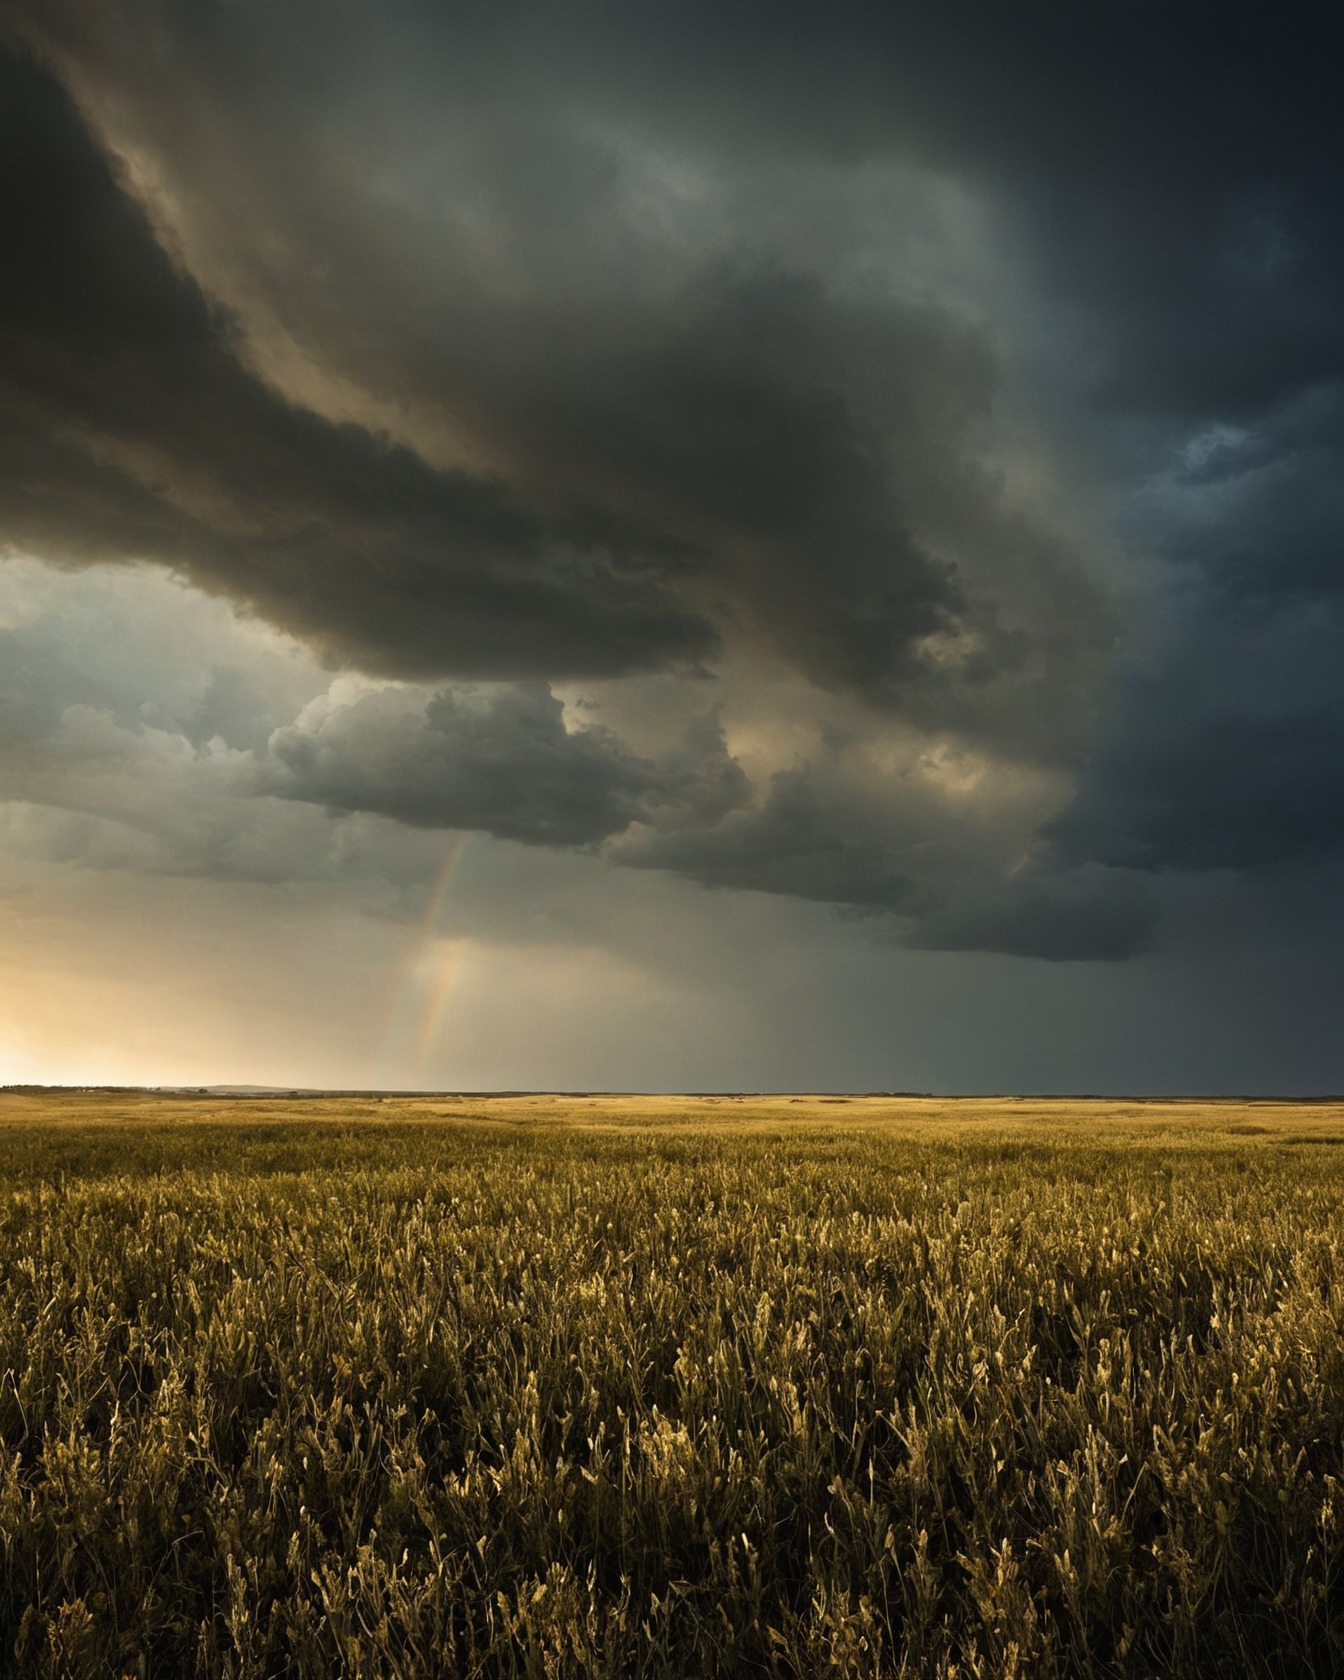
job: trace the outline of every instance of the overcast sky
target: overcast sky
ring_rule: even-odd
[[[1331,4],[729,5],[312,0],[0,0],[0,1081],[253,1082],[366,1086],[1312,1092],[1344,1090],[1344,11]]]

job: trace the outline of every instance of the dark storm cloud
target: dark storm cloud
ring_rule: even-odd
[[[1276,717],[1225,715],[1200,727],[1177,729],[1141,748],[1131,737],[1050,831],[1070,852],[1140,869],[1244,869],[1344,850],[1344,715],[1322,711],[1301,711]]]
[[[1128,661],[1117,690],[1114,711],[1068,809],[1045,828],[1064,856],[1151,871],[1309,869],[1344,853],[1344,510],[1339,387],[1317,384],[1250,426],[1215,424],[1195,434],[1176,470],[1142,497],[1133,524],[1140,540],[1170,560],[1165,621],[1144,661]]]
[[[286,773],[270,782],[273,792],[338,809],[372,812],[418,826],[474,829],[528,844],[577,845],[601,840],[658,811],[671,820],[691,814],[710,819],[743,799],[746,781],[725,751],[721,732],[712,721],[691,734],[683,749],[658,764],[635,756],[611,732],[598,728],[566,731],[561,704],[544,684],[440,692],[426,704],[401,690],[381,690],[323,711],[275,734],[269,746]]]
[[[888,836],[857,831],[827,807],[811,778],[803,771],[776,772],[760,804],[752,809],[730,810],[716,823],[650,831],[618,856],[624,863],[669,870],[707,886],[744,888],[876,910],[902,911],[915,908],[925,895],[918,881],[900,868]]]
[[[1344,194],[1339,193],[1341,17],[1338,7],[760,5],[195,7],[0,4],[0,11],[73,92],[93,131],[153,164],[133,207],[68,101],[29,64],[5,69],[4,269],[0,269],[0,534],[10,545],[80,564],[135,554],[176,568],[358,668],[412,678],[528,678],[716,668],[726,646],[766,650],[821,691],[1024,765],[1066,766],[1080,783],[1028,868],[931,860],[936,842],[795,763],[747,790],[720,740],[655,763],[599,731],[568,731],[544,686],[410,701],[372,695],[273,738],[293,797],[563,845],[612,840],[614,855],[704,881],[897,912],[916,943],[1063,958],[1128,956],[1154,938],[1153,907],[1133,871],[1280,868],[1339,849],[1344,663],[1333,659],[1341,613]],[[878,260],[849,227],[833,240],[826,201],[895,161],[967,190],[1006,272],[1013,362],[978,312],[862,278]],[[1018,399],[1119,518],[1118,530],[1157,571],[1156,633],[1134,622],[1124,680],[1103,686],[1121,631],[1078,554],[1013,498],[977,453],[1010,365]],[[283,370],[282,343],[355,391],[340,425]],[[470,465],[444,468],[446,434],[467,439]]]
[[[757,805],[726,811],[716,822],[637,830],[610,851],[621,864],[666,869],[705,886],[756,890],[838,905],[862,914],[892,914],[902,943],[914,949],[993,952],[1056,961],[1123,961],[1152,948],[1159,937],[1158,905],[1143,881],[1124,868],[1127,858],[1073,865],[1050,853],[1012,869],[952,843],[931,859],[926,818],[908,812],[903,823],[857,788],[845,798],[805,771],[778,772]]]
[[[1115,722],[1103,737],[1070,805],[1045,831],[1066,857],[1149,871],[1249,870],[1315,865],[1344,853],[1344,621],[1319,608],[1269,614],[1200,601],[1178,621],[1159,665],[1127,673]]]
[[[729,754],[717,718],[709,713],[691,726],[678,746],[655,760],[634,755],[609,729],[566,729],[562,706],[544,684],[445,690],[428,701],[408,690],[381,689],[351,699],[319,702],[271,739],[263,786],[281,798],[322,804],[335,813],[370,812],[416,826],[476,830],[530,845],[585,846],[608,841],[604,856],[623,867],[665,870],[706,887],[751,890],[897,916],[903,942],[915,948],[992,951],[1052,960],[1123,960],[1151,947],[1155,932],[1155,904],[1132,875],[1090,863],[1079,867],[1029,866],[1006,875],[992,862],[968,853],[930,866],[918,816],[894,824],[891,811],[862,786],[838,787],[818,769],[778,772],[758,791]]]
[[[725,45],[707,71],[740,88],[739,102],[784,143],[858,157],[889,146],[906,147],[943,168],[984,181],[1019,228],[1059,307],[1092,316],[1081,373],[1097,398],[1188,419],[1256,411],[1297,387],[1339,374],[1344,364],[1344,323],[1334,302],[1344,257],[1344,199],[1339,189],[1339,66],[1344,60],[1344,12],[1323,0],[1297,6],[1079,5],[1070,0],[1039,0],[1026,8],[977,3],[930,7],[772,8],[737,10],[717,26],[707,23],[708,8],[679,8],[670,28],[694,55],[699,30],[708,26]]]
[[[1315,601],[1344,605],[1344,383],[1309,386],[1295,400],[1251,427],[1216,427],[1187,450],[1188,464],[1148,519],[1152,539],[1173,562],[1196,569],[1217,598],[1252,612],[1297,608]]]
[[[913,923],[905,939],[914,948],[950,951],[986,951],[1053,961],[1125,961],[1153,949],[1160,939],[1159,904],[1141,881],[1120,870],[1089,863],[1077,868],[1061,869],[1047,865],[993,882],[977,882]]]
[[[510,116],[566,99],[722,155],[763,154],[856,167],[877,156],[905,155],[984,186],[1020,237],[1062,311],[1091,317],[1080,374],[1097,398],[1189,419],[1257,410],[1295,388],[1344,369],[1344,323],[1333,303],[1344,252],[1344,202],[1338,190],[1338,67],[1344,59],[1344,12],[1327,0],[1307,0],[1289,12],[1268,6],[1076,4],[1074,0],[1036,0],[1027,8],[981,2],[899,9],[875,0],[831,6],[749,3],[728,8],[704,4],[592,6],[581,13],[402,5],[394,38],[459,98],[473,99],[472,83],[500,92]],[[550,171],[527,169],[540,216],[553,186],[571,187],[561,163]],[[295,50],[305,32],[296,26],[269,35],[288,71],[306,77]],[[207,24],[192,32],[195,61],[202,62],[213,38]],[[358,10],[342,10],[346,30],[361,35]],[[327,57],[306,78],[339,76]]]
[[[334,425],[283,402],[242,369],[231,350],[229,325],[171,265],[64,99],[43,73],[9,56],[0,61],[0,112],[6,168],[0,176],[0,220],[7,260],[0,267],[0,413],[5,459],[0,481],[0,527],[6,547],[75,563],[145,557],[178,568],[195,582],[240,600],[338,658],[405,675],[447,669],[487,675],[561,667],[595,674],[701,656],[713,646],[712,631],[633,563],[622,572],[605,554],[523,510],[500,484],[463,473],[434,472],[406,449],[391,447],[356,427]]]
[[[984,403],[991,375],[985,350],[932,307],[839,305],[816,280],[756,268],[714,267],[660,308],[572,309],[569,318],[486,324],[499,358],[475,370],[476,400],[518,469],[517,482],[433,470],[410,452],[284,404],[238,364],[231,323],[170,265],[60,97],[32,68],[9,62],[4,105],[16,167],[6,175],[4,313],[8,468],[0,511],[10,546],[80,561],[131,554],[179,566],[195,581],[231,594],[340,659],[403,675],[613,672],[703,658],[716,644],[707,614],[764,635],[823,684],[893,692],[918,676],[914,647],[926,635],[956,630],[964,606],[949,565],[928,555],[906,526],[883,456],[912,429],[926,435]]]

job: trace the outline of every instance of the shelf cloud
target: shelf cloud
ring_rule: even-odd
[[[1198,960],[1217,893],[1236,893],[1257,939],[1318,946],[1297,906],[1333,892],[1343,857],[1344,353],[1338,10],[1089,7],[637,6],[170,5],[164,0],[0,0],[0,741],[11,843],[26,858],[207,881],[321,882],[337,901],[413,919],[439,837],[470,831],[648,901],[680,884],[839,912],[848,938],[904,953],[1105,965]]]

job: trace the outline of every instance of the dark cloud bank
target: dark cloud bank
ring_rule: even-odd
[[[1094,7],[382,8],[85,6],[0,4],[11,46],[0,61],[0,542],[64,565],[149,560],[303,638],[333,665],[432,689],[386,687],[279,728],[256,754],[263,792],[542,845],[604,845],[622,863],[899,916],[912,944],[1062,958],[1125,958],[1158,936],[1152,881],[1191,874],[1334,870],[1343,847],[1344,229],[1337,8]],[[1070,789],[1014,857],[995,853],[970,816],[963,837],[857,781],[835,741],[750,780],[726,742],[710,679],[736,662],[792,680],[872,726],[949,737],[1005,774],[1063,777]],[[1010,276],[1012,331],[996,322],[994,274],[970,303],[854,277],[869,258],[826,237],[829,196],[896,165],[986,206],[987,244]],[[574,727],[551,686],[665,673],[705,690],[676,746],[641,753],[609,727]],[[991,440],[1007,392],[1076,487],[1101,548],[1132,556],[1109,572],[1002,477]],[[56,716],[40,675],[6,684],[10,717]],[[713,232],[713,189],[737,219],[732,237]],[[305,394],[296,365],[328,378]]]

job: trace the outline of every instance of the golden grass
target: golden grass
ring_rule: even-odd
[[[0,1672],[36,1676],[686,1676],[1309,1676],[1344,1672],[1344,1155],[1341,1105],[827,1097],[262,1097],[16,1092],[0,1094]]]
[[[987,1131],[1050,1139],[1069,1137],[1090,1143],[1148,1141],[1177,1145],[1231,1136],[1268,1142],[1344,1142],[1344,1102],[1233,1098],[956,1097],[822,1094],[658,1095],[596,1093],[275,1095],[240,1096],[136,1090],[18,1088],[0,1092],[0,1127],[295,1124],[303,1121],[351,1126],[363,1123],[631,1129],[692,1127],[729,1133],[751,1130],[790,1131],[818,1127],[881,1131],[909,1138],[983,1135]]]

